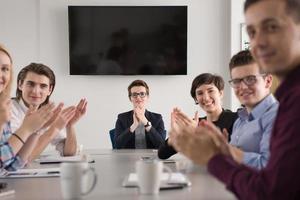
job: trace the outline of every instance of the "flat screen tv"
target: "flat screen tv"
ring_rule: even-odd
[[[69,41],[70,75],[187,75],[187,6],[68,6],[69,32]]]

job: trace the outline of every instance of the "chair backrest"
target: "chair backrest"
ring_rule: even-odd
[[[168,131],[164,130],[163,135],[163,139],[166,140],[166,136],[167,132]]]
[[[116,149],[115,140],[115,129],[111,129],[109,132],[111,142],[112,146],[112,149]]]

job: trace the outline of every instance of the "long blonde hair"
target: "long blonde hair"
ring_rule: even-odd
[[[10,54],[6,48],[2,45],[0,43],[0,51],[4,52],[9,58],[10,60],[10,77],[7,85],[5,89],[4,87],[4,89],[0,94],[4,94],[10,96],[11,88],[12,86],[13,72],[12,68],[13,62],[12,58]]]

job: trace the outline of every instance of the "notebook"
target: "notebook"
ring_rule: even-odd
[[[6,178],[27,178],[44,177],[56,177],[60,176],[60,168],[39,168],[37,169],[19,169],[16,171],[8,171],[5,176],[0,176],[0,180],[2,178],[8,179]]]
[[[89,155],[83,154],[85,155],[68,156],[50,155],[42,156],[38,159],[35,160],[35,161],[40,163],[41,164],[57,164],[63,162],[75,162],[86,161],[90,163],[92,163],[95,161]]]
[[[184,187],[192,185],[191,184],[191,183],[187,177],[184,174],[180,173],[172,173],[171,176],[170,180],[167,182],[169,175],[168,173],[163,173],[161,177],[161,187],[164,188],[170,186],[180,186]],[[126,176],[122,184],[123,187],[137,187],[137,174],[135,173],[131,173],[127,176]]]

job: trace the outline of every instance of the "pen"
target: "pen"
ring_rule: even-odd
[[[182,186],[185,187],[190,185],[187,183],[167,183],[167,185],[180,186]]]
[[[23,172],[25,173],[21,173],[15,172],[17,173],[11,172],[6,176],[17,176],[22,175],[20,176],[25,175],[36,175],[37,173],[38,172],[31,173],[27,173]]]
[[[40,164],[58,164],[62,163],[62,161],[41,161]],[[89,161],[87,162],[89,163],[95,163],[95,160],[91,160]]]
[[[61,172],[57,171],[51,171],[47,172],[47,174],[59,174]]]
[[[178,189],[182,189],[185,187],[182,185],[168,185],[170,186],[162,187],[161,186],[160,190],[167,190]]]
[[[48,161],[50,162],[46,161],[44,162],[40,162],[40,164],[60,164],[62,162],[60,161],[56,161],[58,162],[54,161],[56,162],[52,161]]]

